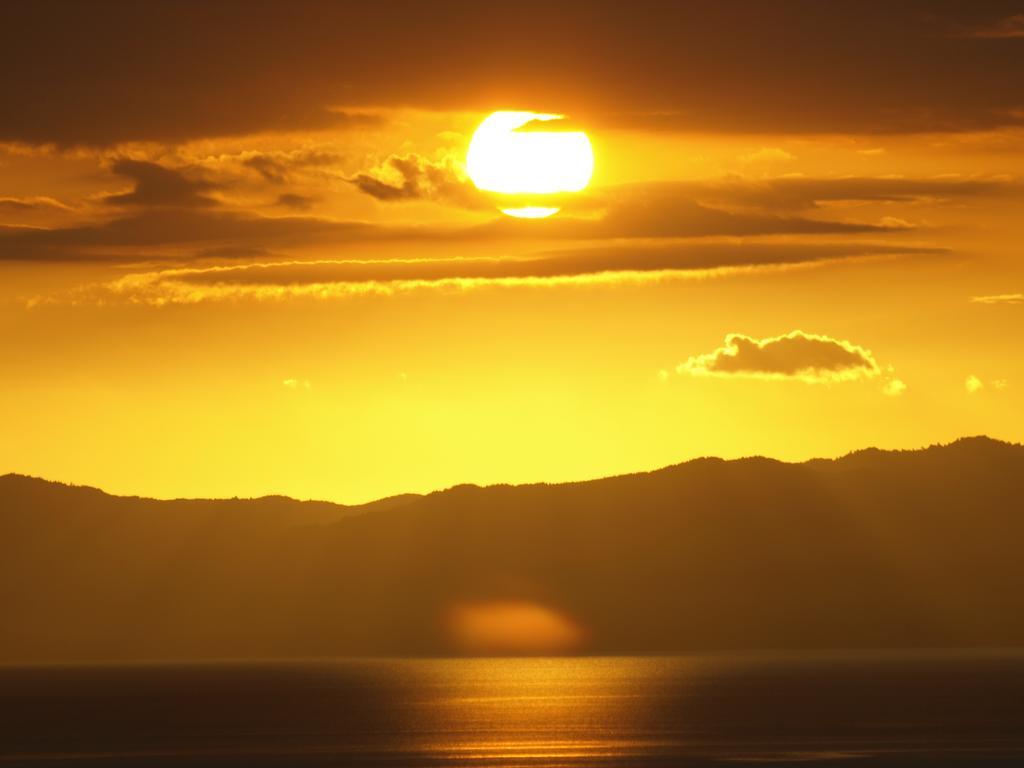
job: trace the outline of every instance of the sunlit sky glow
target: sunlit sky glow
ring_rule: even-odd
[[[652,468],[703,455],[805,458],[864,447],[915,447],[979,432],[1014,441],[1024,437],[1024,358],[1016,335],[1024,313],[1020,161],[1024,153],[1024,37],[999,34],[1013,10],[1000,3],[886,7],[855,3],[771,4],[757,25],[737,25],[731,4],[588,4],[585,12],[529,2],[499,12],[456,1],[441,10],[410,4],[398,18],[314,3],[284,6],[147,4],[88,11],[75,5],[9,7],[0,29],[0,59],[12,73],[0,86],[0,469],[159,497],[285,494],[353,502],[461,483],[562,481]]]

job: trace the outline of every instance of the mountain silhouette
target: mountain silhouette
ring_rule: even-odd
[[[355,507],[283,498],[163,501],[111,496],[100,491],[14,475],[0,476],[0,662],[443,654],[467,651],[453,642],[449,618],[459,606],[531,606],[580,629],[576,652],[615,654],[816,648],[1024,646],[1024,446],[978,437],[916,451],[862,450],[838,459],[791,464],[764,458],[699,459],[655,471],[577,483],[456,487],[422,496],[405,495]]]

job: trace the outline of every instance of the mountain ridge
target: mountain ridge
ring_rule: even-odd
[[[468,482],[421,493],[412,492],[395,494],[356,504],[351,504],[312,498],[298,498],[278,493],[249,497],[238,496],[226,497],[182,497],[160,498],[131,494],[114,494],[92,485],[70,483],[17,472],[0,473],[0,483],[28,481],[73,490],[97,493],[109,498],[140,501],[184,503],[193,502],[256,502],[285,501],[300,504],[315,504],[328,505],[345,510],[361,510],[370,511],[379,504],[383,508],[399,505],[434,495],[465,488],[490,488],[577,485],[627,477],[646,476],[683,467],[696,462],[715,462],[732,463],[762,460],[792,466],[828,466],[854,459],[883,456],[900,456],[970,445],[998,446],[1024,449],[1024,443],[1005,441],[983,435],[962,436],[947,443],[935,443],[916,449],[884,449],[869,447],[853,450],[834,458],[814,457],[801,461],[788,461],[758,454],[727,459],[714,456],[702,456],[648,470],[568,481],[542,481],[526,483],[497,483],[484,485]]]
[[[365,509],[282,498],[152,501],[6,475],[0,479],[0,663],[143,659],[298,658],[346,655],[422,655],[540,651],[609,654],[740,650],[1024,646],[1024,562],[1017,551],[1024,536],[1024,446],[982,437],[912,451],[860,451],[837,459],[787,463],[761,457],[694,460],[648,472],[563,484],[458,486]],[[569,645],[508,646],[510,615],[560,628]],[[465,620],[491,622],[487,642],[459,627]]]

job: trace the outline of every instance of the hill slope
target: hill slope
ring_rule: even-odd
[[[422,497],[401,497],[355,508],[285,499],[162,502],[116,496],[10,475],[0,478],[0,661],[443,653],[455,651],[448,621],[453,607],[532,605],[579,628],[580,651],[616,653],[738,649],[1002,645],[1024,645],[1024,557],[1024,446],[974,437],[914,452],[860,451],[840,459],[787,464],[759,457],[734,461],[702,459],[648,473],[571,484],[453,488]]]

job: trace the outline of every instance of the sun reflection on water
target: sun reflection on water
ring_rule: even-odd
[[[424,701],[419,713],[423,732],[445,735],[419,746],[427,751],[467,764],[524,764],[536,760],[561,761],[582,761],[655,751],[666,746],[658,740],[636,739],[643,731],[644,709],[636,705],[649,697],[660,664],[655,659],[584,658],[499,658],[440,661],[425,669],[433,678],[430,688],[444,694]]]

